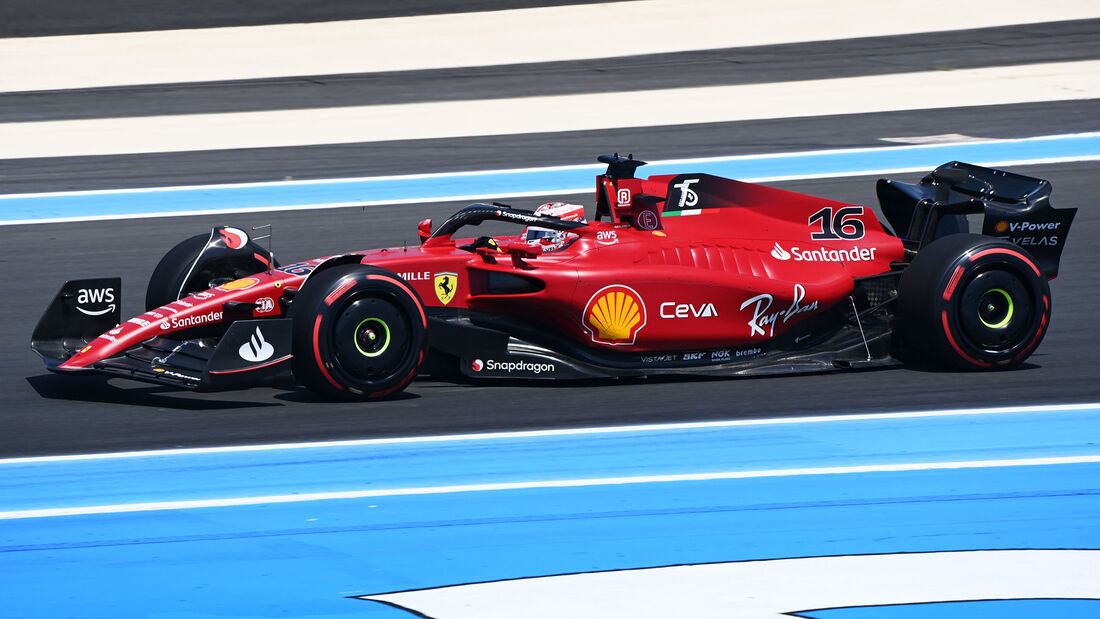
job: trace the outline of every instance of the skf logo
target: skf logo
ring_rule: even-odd
[[[673,185],[673,187],[680,190],[680,198],[678,204],[679,208],[688,207],[693,207],[697,205],[698,201],[698,194],[689,187],[693,184],[697,183],[701,180],[697,178],[695,179],[687,179],[680,183]]]
[[[78,290],[77,297],[77,310],[86,315],[93,316],[103,315],[115,310],[115,292],[113,288],[107,288],[82,288]],[[81,306],[90,304],[95,305],[103,304],[104,303],[110,304],[106,308],[99,310],[86,309]]]
[[[613,345],[633,345],[638,332],[646,325],[646,312],[641,296],[634,290],[624,285],[611,285],[601,289],[590,298],[584,311],[583,326],[589,331],[594,342]]]
[[[434,274],[434,287],[435,293],[439,301],[444,305],[449,304],[454,297],[457,289],[457,273],[451,272],[444,272]]]
[[[632,199],[632,195],[630,189],[626,188],[622,188],[617,190],[617,206],[622,207],[630,207]]]

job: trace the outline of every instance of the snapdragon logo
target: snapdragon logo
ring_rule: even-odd
[[[484,362],[477,358],[471,365],[474,372],[480,372],[483,370],[509,373],[518,372],[524,372],[536,374],[540,374],[544,372],[551,373],[556,372],[556,366],[551,363],[543,363],[524,361],[509,361],[503,362],[490,359]]]

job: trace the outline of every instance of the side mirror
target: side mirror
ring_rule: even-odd
[[[417,229],[421,244],[423,244],[431,235],[432,220],[429,218],[423,220],[418,224]]]

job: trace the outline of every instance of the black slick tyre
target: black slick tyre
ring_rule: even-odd
[[[956,234],[940,238],[922,248],[900,279],[897,306],[898,332],[904,350],[919,361],[933,365],[976,370],[1009,369],[1019,366],[1039,345],[1049,325],[1051,310],[1049,286],[1029,254],[1011,242],[982,235]]]
[[[410,383],[423,360],[427,345],[427,322],[423,304],[416,292],[400,277],[382,268],[355,264],[331,267],[311,276],[292,302],[290,313],[292,321],[293,372],[298,381],[317,394],[330,399],[349,400],[376,400],[398,393]]]

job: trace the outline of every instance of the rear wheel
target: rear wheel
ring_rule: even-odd
[[[1010,242],[979,235],[957,234],[938,239],[920,251],[900,280],[897,311],[899,333],[905,347],[923,361],[970,369],[1008,369],[1019,366],[1039,345],[1049,323],[1051,308],[1049,285],[1026,252]]]
[[[413,378],[425,354],[427,324],[423,304],[414,290],[402,279],[391,272],[377,267],[354,264],[333,267],[312,275],[292,303],[290,316],[293,320],[293,367],[296,378],[309,389],[327,398],[354,400],[380,399],[403,390]]]

